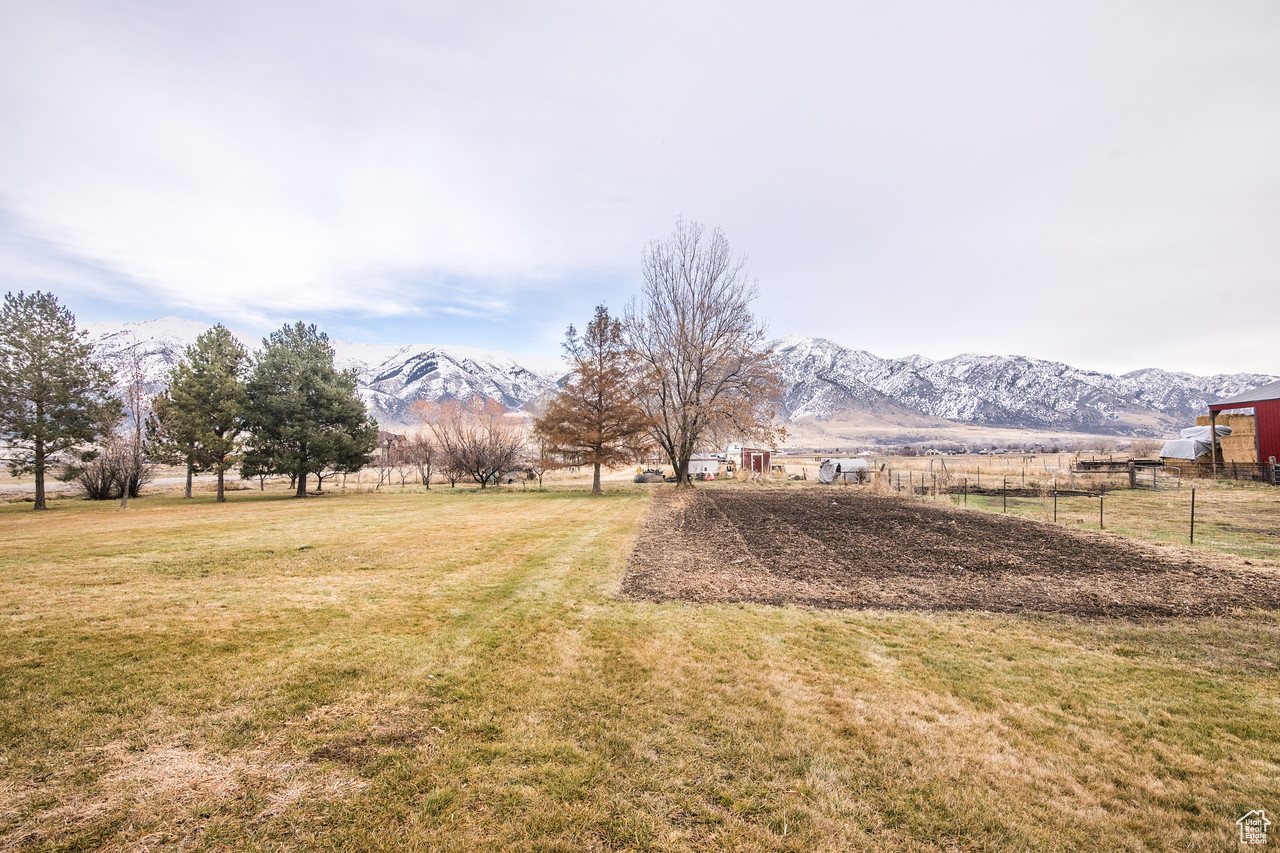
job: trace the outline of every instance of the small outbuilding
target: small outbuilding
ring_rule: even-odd
[[[717,455],[695,454],[690,458],[689,469],[689,474],[694,477],[710,475],[715,476],[719,474],[720,461]]]
[[[767,449],[751,448],[744,447],[741,451],[741,471],[749,475],[767,477],[771,475],[771,451]]]
[[[851,483],[859,483],[866,482],[870,476],[870,466],[866,459],[829,459],[822,460],[819,469],[818,482],[824,484],[831,484],[836,482]]]

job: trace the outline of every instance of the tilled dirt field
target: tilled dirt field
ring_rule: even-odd
[[[1228,560],[1201,560],[1188,552],[1169,552],[1107,535],[1091,534],[996,514],[968,511],[856,489],[819,487],[804,489],[706,489],[682,494],[667,490],[656,495],[621,590],[626,597],[659,601],[791,603],[817,607],[1044,612],[1115,616],[1211,615],[1257,609],[1280,610],[1280,572],[1268,567],[1253,568]]]

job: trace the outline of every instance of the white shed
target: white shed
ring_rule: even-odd
[[[695,477],[700,474],[718,475],[720,462],[716,455],[695,454],[691,457],[689,467],[689,474]]]

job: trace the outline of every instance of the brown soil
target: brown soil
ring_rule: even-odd
[[[1091,616],[1184,616],[1280,609],[1280,574],[1183,552],[1171,553],[1109,535],[1083,533],[1043,523],[846,488],[819,487],[804,489],[712,489],[657,494],[621,589],[626,597],[658,601],[790,603],[817,607],[1018,612],[1059,612]]]

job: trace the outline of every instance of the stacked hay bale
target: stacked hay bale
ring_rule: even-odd
[[[1258,462],[1257,455],[1256,420],[1254,415],[1225,413],[1218,416],[1215,423],[1219,426],[1228,426],[1232,430],[1230,435],[1219,437],[1220,464],[1231,465],[1232,463],[1253,465]],[[1197,426],[1208,426],[1210,422],[1209,415],[1197,417]]]
[[[1204,455],[1198,459],[1194,460],[1171,457],[1165,457],[1160,460],[1166,468],[1178,469],[1183,478],[1208,478],[1212,476],[1212,464],[1208,455]]]

